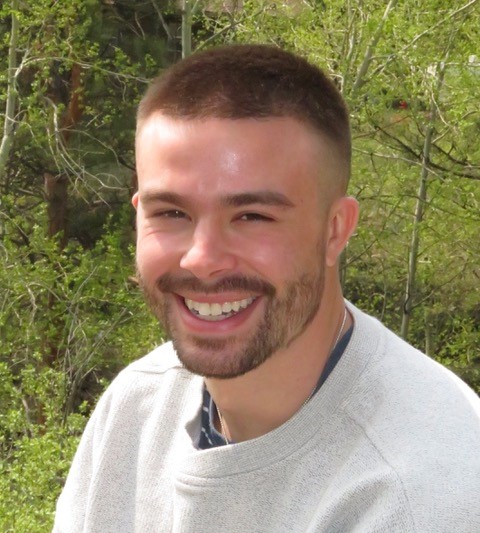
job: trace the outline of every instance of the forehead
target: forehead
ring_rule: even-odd
[[[137,150],[145,143],[161,143],[165,146],[172,145],[179,146],[182,141],[186,142],[193,148],[192,142],[199,143],[209,143],[213,149],[217,144],[230,149],[248,149],[252,154],[282,144],[290,145],[292,150],[299,151],[304,150],[307,146],[313,152],[324,142],[328,143],[327,139],[323,139],[321,134],[314,131],[312,127],[294,118],[286,117],[227,119],[223,118],[185,119],[171,118],[160,113],[154,113],[137,128],[136,143]],[[289,139],[295,139],[295,148],[289,144]],[[253,138],[256,142],[252,143]]]
[[[136,142],[137,169],[140,190],[153,187],[189,187],[192,192],[211,195],[217,190],[226,193],[259,189],[278,189],[282,192],[296,191],[308,195],[312,193],[312,187],[318,187],[318,183],[325,180],[334,163],[330,142],[297,119],[284,117],[275,117],[264,119],[173,119],[157,113],[150,117],[138,128]]]

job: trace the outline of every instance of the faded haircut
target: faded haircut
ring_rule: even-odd
[[[229,119],[283,117],[294,118],[308,125],[332,141],[345,168],[345,188],[350,174],[351,140],[347,107],[337,88],[324,72],[301,57],[269,45],[231,45],[209,49],[192,55],[169,68],[153,81],[139,105],[137,116],[137,130],[154,112],[176,119],[193,119],[222,118]]]

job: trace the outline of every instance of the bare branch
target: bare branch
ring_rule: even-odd
[[[0,146],[0,180],[2,180],[9,156],[11,147],[13,142],[13,138],[15,121],[15,110],[17,97],[16,90],[17,62],[17,46],[19,34],[19,24],[16,12],[18,9],[18,0],[12,0],[12,21],[10,37],[8,63],[8,82],[6,107],[3,132],[2,140]]]
[[[352,88],[352,97],[365,83],[365,76],[371,64],[373,53],[383,32],[384,25],[390,13],[395,7],[399,0],[390,0],[386,8],[378,26],[367,47],[364,58],[358,72]]]
[[[398,56],[402,56],[406,53],[408,49],[412,47],[422,38],[429,35],[433,32],[439,27],[446,23],[459,14],[463,12],[471,7],[480,0],[471,0],[459,8],[453,11],[446,16],[442,19],[432,26],[428,28],[416,36],[406,45],[402,49],[396,53],[389,55],[385,62],[372,72],[372,76],[374,76],[381,72]]]
[[[169,40],[173,40],[174,38],[174,34],[173,36],[165,20],[161,11],[157,5],[156,1],[155,0],[151,0],[151,3],[155,10],[158,16],[164,30]]]

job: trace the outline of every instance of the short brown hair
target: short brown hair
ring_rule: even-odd
[[[295,118],[311,126],[331,139],[339,149],[339,153],[349,170],[351,155],[351,142],[348,113],[344,100],[332,81],[318,68],[301,57],[270,45],[231,45],[206,50],[192,55],[169,68],[153,81],[139,105],[137,117],[137,128],[154,113],[159,112],[171,118],[201,119],[210,117],[231,119],[281,117]]]

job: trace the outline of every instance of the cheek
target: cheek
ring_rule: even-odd
[[[299,238],[284,233],[274,238],[269,238],[259,239],[252,242],[246,243],[242,250],[241,254],[244,264],[248,265],[262,277],[274,283],[295,278],[304,271],[307,256],[306,249]]]
[[[289,281],[296,280],[305,275],[311,275],[316,273],[325,266],[325,257],[324,253],[325,245],[325,238],[317,232],[306,232],[286,238],[281,245],[273,250],[266,250],[261,252],[269,269],[268,271],[274,273],[279,279]]]
[[[173,268],[173,266],[179,262],[179,255],[177,251],[178,247],[171,240],[164,238],[160,239],[157,234],[143,235],[139,234],[137,241],[136,257],[137,267],[144,279],[148,280],[152,280],[157,278],[164,273]]]

